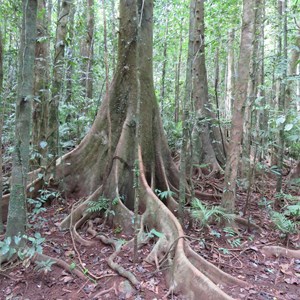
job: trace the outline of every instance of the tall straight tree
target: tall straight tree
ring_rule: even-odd
[[[36,157],[33,163],[36,167],[40,166],[45,157],[46,141],[48,121],[48,107],[50,83],[50,67],[49,63],[50,55],[50,45],[49,28],[50,24],[48,22],[46,6],[46,0],[38,0],[37,34],[37,41],[35,51],[35,63],[34,86],[34,91],[35,99],[33,105],[33,119],[32,142],[33,147],[35,151],[39,152],[40,155]]]
[[[193,23],[192,31],[193,29],[193,43],[188,44],[193,50],[193,55],[192,59],[193,63],[192,70],[192,99],[195,109],[196,122],[193,134],[193,140],[197,141],[193,148],[195,153],[196,153],[197,159],[196,163],[207,163],[211,169],[211,172],[219,171],[220,167],[216,157],[214,149],[212,145],[210,133],[211,122],[209,119],[211,116],[209,107],[210,105],[208,99],[208,86],[205,56],[204,15],[204,0],[193,0],[192,5],[193,9],[190,17]]]
[[[82,67],[82,85],[84,92],[84,96],[88,98],[92,98],[93,94],[93,86],[92,69],[92,65],[94,53],[93,47],[94,41],[94,0],[88,0],[85,13],[86,23],[86,30],[85,37],[81,44],[81,56],[83,60]]]
[[[278,112],[280,116],[285,118],[286,110],[286,89],[287,67],[287,0],[278,0],[278,8],[279,24],[278,45],[278,49],[279,63],[278,67],[280,70],[280,74],[277,79],[278,83],[277,95],[278,107]],[[278,193],[281,192],[282,187],[283,173],[284,147],[285,143],[284,136],[284,127],[287,122],[283,122],[279,124],[278,142],[276,150],[277,158],[277,165],[279,173],[277,177],[276,190]],[[275,206],[279,207],[281,201],[279,197],[275,200]]]
[[[3,91],[3,42],[2,33],[2,29],[0,26],[0,104],[1,102],[0,111],[0,235],[3,231],[2,208],[2,193],[3,185],[2,160],[2,133],[3,129],[4,113],[4,105],[2,93]]]
[[[18,87],[16,108],[15,131],[15,142],[13,156],[13,163],[11,179],[11,188],[6,236],[14,236],[24,233],[26,228],[26,186],[29,161],[29,147],[30,137],[31,117],[33,94],[33,80],[35,51],[36,29],[37,0],[22,0],[23,11],[21,42],[19,53],[19,64]]]
[[[68,27],[67,27],[72,0],[63,0],[59,9],[58,24],[57,22],[55,45],[52,81],[52,94],[49,103],[48,135],[48,154],[50,158],[50,163],[52,176],[55,177],[55,162],[58,157],[59,137],[59,112],[58,112],[60,100],[61,102],[64,75],[65,59],[64,61],[66,43],[67,31]]]
[[[235,86],[235,94],[233,108],[233,117],[231,125],[231,132],[230,136],[231,140],[226,164],[224,188],[222,200],[222,206],[231,212],[234,212],[236,195],[236,182],[241,150],[241,145],[243,133],[242,129],[243,125],[243,120],[244,114],[243,107],[247,97],[247,90],[249,78],[249,67],[252,50],[252,44],[254,36],[255,5],[255,1],[251,0],[243,0],[243,6],[242,25],[240,41],[240,52],[238,61],[237,78]]]

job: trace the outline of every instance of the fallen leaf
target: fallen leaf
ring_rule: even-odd
[[[65,283],[67,283],[73,281],[73,277],[69,276],[65,276],[60,280],[63,281]]]
[[[289,284],[294,284],[298,285],[299,283],[299,282],[298,278],[294,277],[292,277],[284,279],[285,282]]]

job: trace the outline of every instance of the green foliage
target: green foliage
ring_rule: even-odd
[[[38,261],[36,263],[35,270],[38,272],[42,272],[46,273],[52,271],[52,265],[55,264],[55,261],[50,259],[46,260]]]
[[[59,191],[52,191],[45,189],[42,190],[39,190],[39,195],[38,197],[34,199],[31,198],[27,198],[27,202],[32,205],[32,209],[30,213],[29,214],[29,218],[31,222],[35,222],[34,227],[37,228],[43,223],[45,222],[45,219],[38,215],[42,214],[41,213],[46,211],[46,209],[43,205],[48,201],[59,198],[61,195]]]
[[[222,247],[217,249],[220,251],[225,255],[229,255],[230,253],[230,251],[226,248],[224,248]]]
[[[236,248],[240,246],[241,244],[241,239],[239,238],[235,238],[237,239],[229,240],[228,241],[232,248]]]
[[[233,214],[229,214],[225,209],[219,206],[213,206],[209,207],[202,203],[199,199],[196,198],[192,200],[192,204],[191,213],[192,217],[199,222],[200,226],[202,227],[206,226],[212,221],[220,222],[222,221],[229,222],[233,221],[234,217],[234,215]]]
[[[106,198],[102,196],[96,201],[90,201],[86,204],[88,204],[87,212],[92,213],[104,211],[108,210],[109,206],[109,199]]]
[[[225,227],[223,230],[223,232],[227,233],[224,235],[227,237],[231,237],[236,236],[236,230],[235,232],[234,228],[230,227]]]
[[[155,192],[161,200],[164,200],[170,197],[172,197],[176,194],[175,193],[169,190],[165,191],[160,191],[159,189],[155,189]]]
[[[147,236],[150,238],[156,237],[159,238],[163,237],[165,235],[162,233],[157,231],[157,230],[153,228],[150,230],[151,231],[147,233]]]
[[[271,214],[271,219],[277,229],[281,231],[282,233],[287,234],[291,233],[295,233],[297,228],[295,223],[289,219],[283,214],[275,211],[272,211]]]
[[[284,212],[285,215],[295,217],[297,218],[300,217],[300,202],[297,203],[293,205],[289,205],[287,206],[285,211]]]
[[[38,253],[42,253],[42,245],[45,240],[45,238],[41,237],[41,233],[37,232],[33,236],[29,236],[25,235],[21,236],[14,236],[13,238],[9,237],[6,238],[2,241],[0,241],[0,254],[4,256],[7,256],[9,260],[12,256],[16,254],[22,261],[26,260],[31,259],[36,252]]]
[[[88,207],[86,210],[86,211],[90,213],[105,212],[105,216],[107,217],[109,215],[113,215],[116,213],[111,209],[110,205],[110,201],[112,206],[114,206],[118,204],[119,200],[119,198],[117,197],[112,200],[112,201],[101,195],[97,201],[90,201],[87,203]]]

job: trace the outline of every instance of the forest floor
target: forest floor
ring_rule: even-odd
[[[85,275],[85,279],[81,279],[54,265],[49,272],[39,271],[33,265],[25,266],[21,263],[6,267],[5,271],[0,271],[0,299],[28,300],[53,299],[143,299],[147,300],[162,299],[168,291],[162,270],[157,271],[155,267],[142,261],[150,252],[155,242],[155,234],[152,241],[139,250],[139,263],[133,263],[132,252],[127,249],[123,249],[115,261],[120,264],[127,270],[133,272],[140,282],[140,290],[133,289],[128,281],[111,270],[106,263],[107,259],[114,251],[111,247],[98,241],[91,247],[82,246],[73,242],[69,231],[60,231],[59,224],[70,212],[76,200],[58,198],[30,223],[29,235],[39,231],[45,239],[43,246],[43,253],[64,260],[71,266],[81,268]],[[255,223],[262,228],[261,232],[241,228],[235,231],[227,227],[213,224],[203,230],[195,223],[191,229],[186,229],[186,235],[191,237],[190,242],[192,248],[206,259],[228,273],[249,283],[249,288],[229,287],[220,287],[235,299],[270,300],[295,300],[300,299],[300,260],[280,257],[265,257],[261,251],[262,247],[268,245],[277,245],[286,246],[286,240],[274,227],[268,216],[267,206],[261,201],[262,197],[266,201],[274,200],[274,183],[271,179],[265,184],[263,193],[257,189],[252,192],[247,215]],[[121,228],[111,228],[101,225],[99,218],[94,221],[94,229],[121,242],[133,238],[123,234]],[[214,193],[212,186],[220,185],[221,181],[209,179],[205,182],[200,181],[204,192]],[[289,236],[289,248],[300,249],[300,233]],[[242,211],[245,204],[246,194],[240,190],[238,196],[238,211]],[[92,238],[86,233],[87,225],[83,225],[80,232],[85,239]],[[169,295],[166,299],[182,299],[177,295]],[[208,204],[219,204],[217,202]]]

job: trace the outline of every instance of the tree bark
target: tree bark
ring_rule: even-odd
[[[161,84],[160,95],[161,111],[162,117],[164,113],[164,108],[165,102],[164,104],[165,92],[165,81],[167,65],[167,55],[168,39],[168,35],[169,25],[168,27],[169,21],[169,16],[168,18],[169,10],[167,6],[166,11],[166,21],[165,19],[166,27],[164,36],[163,51],[163,58],[162,67]]]
[[[59,139],[59,103],[60,103],[63,91],[62,90],[63,86],[65,59],[64,61],[66,43],[67,27],[69,13],[71,8],[72,0],[63,0],[61,4],[60,11],[58,18],[56,33],[55,48],[53,69],[52,90],[52,95],[49,104],[48,134],[48,154],[50,161],[50,171],[55,178],[56,169],[55,162],[58,157]]]
[[[3,72],[3,42],[2,33],[2,29],[0,26],[0,101],[1,105],[0,112],[0,234],[2,233],[4,229],[3,225],[2,214],[2,205],[3,185],[3,174],[2,167],[3,163],[2,156],[2,134],[3,130],[4,114],[4,103],[2,94],[3,92],[3,77],[4,79]]]
[[[243,133],[241,129],[243,125],[243,119],[244,115],[243,108],[247,95],[247,89],[249,77],[249,67],[252,50],[252,43],[254,35],[255,5],[254,1],[250,0],[244,0],[243,5],[242,28],[240,42],[240,53],[238,61],[237,79],[235,87],[235,96],[233,110],[233,114],[234,118],[232,119],[230,139],[231,138],[229,151],[226,164],[224,186],[224,190],[222,200],[222,206],[228,210],[228,211],[233,213],[235,208],[236,188],[236,183],[239,160],[240,159],[242,135]]]
[[[278,53],[279,55],[280,63],[283,67],[282,68],[282,72],[278,79],[278,84],[279,88],[278,93],[278,113],[285,118],[286,110],[286,89],[287,67],[287,10],[287,4],[286,0],[278,0],[278,12],[280,21],[279,23],[280,25]],[[277,161],[278,173],[276,185],[276,192],[281,192],[282,187],[283,171],[284,149],[285,142],[284,139],[284,127],[286,123],[285,121],[279,125],[278,144],[276,153],[277,155]],[[275,206],[279,207],[281,201],[279,197],[277,197],[275,202]]]
[[[29,160],[29,144],[30,138],[31,116],[33,93],[33,80],[34,66],[35,48],[36,28],[37,0],[23,0],[23,17],[22,26],[21,45],[19,53],[20,64],[19,65],[18,88],[16,114],[15,137],[15,146],[13,156],[13,164],[11,180],[11,190],[6,233],[6,237],[16,236],[25,232],[26,222],[26,185]]]
[[[261,30],[262,14],[262,4],[260,4],[261,0],[257,0],[255,5],[256,7],[255,11],[254,30],[255,34],[253,44],[250,66],[250,75],[248,85],[247,99],[244,106],[245,114],[244,112],[243,136],[242,155],[242,159],[240,171],[240,176],[243,178],[248,178],[251,173],[251,161],[253,158],[253,144],[255,144],[255,139],[253,135],[253,131],[255,122],[255,118],[256,116],[253,112],[253,106],[257,98],[258,91],[258,87],[260,71],[260,61],[258,60],[259,48],[260,45],[259,40],[261,35],[260,28]]]
[[[193,30],[193,43],[189,43],[193,50],[193,68],[192,79],[193,83],[192,96],[194,107],[195,105],[196,123],[193,132],[192,139],[196,141],[193,147],[195,156],[194,161],[196,163],[203,163],[208,164],[210,171],[219,171],[220,167],[218,162],[212,145],[210,133],[211,123],[209,110],[208,93],[207,70],[206,72],[205,51],[204,24],[204,0],[193,0],[193,15],[191,17],[194,23],[192,30]]]
[[[226,120],[231,120],[232,116],[232,107],[234,96],[235,71],[234,66],[234,45],[235,33],[233,29],[231,29],[228,34],[228,45],[227,62],[226,83],[225,105],[225,116]]]
[[[48,119],[48,109],[50,82],[50,72],[49,68],[50,50],[50,38],[48,30],[50,25],[46,16],[47,13],[46,8],[46,0],[38,0],[37,36],[37,41],[35,51],[35,61],[34,84],[34,93],[35,99],[33,103],[33,114],[32,143],[34,151],[36,154],[31,164],[34,168],[38,168],[41,164],[45,163],[46,146]]]
[[[178,60],[176,65],[175,66],[175,97],[174,95],[175,101],[174,123],[178,123],[179,119],[180,105],[180,83],[181,67],[182,55],[182,51],[183,33],[182,35],[183,27],[183,19],[181,19],[180,30],[179,49]]]

